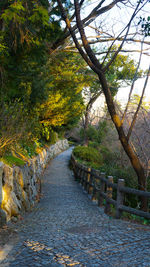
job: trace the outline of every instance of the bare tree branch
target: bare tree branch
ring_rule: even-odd
[[[76,46],[79,52],[86,62],[91,68],[94,71],[96,71],[96,69],[92,62],[91,61],[88,57],[84,52],[79,43],[73,30],[72,29],[70,22],[66,15],[65,11],[61,2],[61,0],[57,0],[59,7],[61,11],[62,17],[66,23],[67,26],[73,39]]]
[[[87,17],[82,20],[82,22],[84,25],[84,27],[89,25],[89,24],[95,20],[95,18],[106,12],[111,9],[118,3],[120,2],[121,3],[125,1],[123,0],[118,0],[112,1],[112,3],[102,8],[100,8],[105,1],[106,0],[102,0],[91,12]],[[60,46],[64,41],[65,40],[70,36],[70,29],[69,31],[65,33],[65,30],[63,37],[60,38],[52,45],[51,50],[54,50]],[[77,25],[75,25],[72,27],[72,31],[74,31],[78,30]],[[57,1],[60,9],[60,4],[61,4],[61,10],[63,7],[63,11],[64,9],[62,3],[60,3],[62,1]]]
[[[108,70],[109,67],[116,58],[118,54],[121,50],[125,42],[126,38],[128,35],[131,25],[131,24],[133,20],[133,19],[137,13],[140,3],[140,0],[136,7],[133,13],[127,26],[126,25],[127,30],[125,35],[123,39],[121,44],[118,49],[111,58],[111,59],[103,69],[104,71]],[[105,57],[102,64],[103,65],[110,51],[111,51],[112,45],[111,45],[108,51],[108,52]]]
[[[123,37],[119,37],[121,38],[115,37],[117,38],[113,37],[109,37],[111,38],[103,38],[95,40],[88,41],[90,45],[91,44],[95,44],[100,42],[101,43],[114,41],[113,43],[113,45],[115,41],[121,41],[121,43],[124,39],[126,42],[137,43],[141,43],[141,40],[130,38],[123,39],[125,38]],[[147,45],[150,45],[150,41],[144,41],[143,43]]]
[[[97,74],[98,72],[99,74],[99,69],[101,69],[101,65],[96,57],[93,52],[91,48],[88,43],[85,33],[82,21],[80,15],[80,7],[78,1],[79,0],[74,0],[75,7],[76,19],[77,26],[79,30],[82,41],[84,48],[88,55],[91,61],[96,67],[98,70]]]
[[[132,122],[127,135],[127,139],[128,141],[130,137],[134,126],[136,121],[137,115],[142,103],[143,98],[147,84],[149,76],[150,76],[150,65],[149,68],[146,79],[144,85],[141,97],[136,111],[133,118]]]
[[[123,45],[126,40],[125,40],[128,35],[131,24],[133,19],[143,7],[146,3],[144,3],[139,9],[139,7],[141,3],[141,2],[140,0],[137,4],[136,8],[135,8],[133,13],[130,19],[128,24],[125,27],[114,40],[110,46],[108,52],[104,58],[103,63],[102,61],[102,65],[104,65],[105,61],[109,54],[109,53],[111,50],[116,40],[120,37],[121,37],[121,34],[127,29],[126,33],[122,40],[122,42],[119,48],[118,49],[118,53],[117,51],[115,52],[113,57],[111,58],[110,63],[109,63],[104,67],[104,71],[109,68],[109,67],[111,64],[115,59],[117,55],[121,50],[123,46]]]
[[[128,100],[123,116],[121,122],[123,124],[125,117],[126,114],[128,109],[132,93],[134,86],[137,76],[138,71],[140,66],[142,55],[143,43],[141,43],[141,50],[139,59],[135,74],[134,75],[134,76],[130,90],[128,98]]]
[[[80,52],[76,49],[69,49],[67,46],[65,49],[61,49],[61,51],[66,52],[78,53]],[[138,50],[121,50],[121,53],[132,53],[130,52],[135,53],[139,53],[142,51]],[[143,50],[142,54],[148,56],[150,56],[149,52],[144,52],[150,49],[146,49],[144,50]],[[95,55],[103,55],[107,53],[107,51],[105,51],[101,52],[95,53]],[[112,54],[113,53],[117,50],[112,50]]]

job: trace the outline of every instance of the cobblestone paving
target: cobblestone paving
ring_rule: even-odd
[[[57,156],[51,163],[45,172],[43,187],[43,196],[39,204],[35,207],[31,213],[26,214],[23,220],[11,225],[12,229],[15,233],[14,238],[3,247],[0,254],[2,260],[0,266],[5,267],[36,267],[49,266],[53,267],[66,266],[87,266],[91,267],[128,266],[150,266],[150,227],[143,226],[120,220],[110,218],[104,214],[103,209],[97,207],[89,198],[87,194],[78,183],[74,181],[71,171],[68,168],[68,161],[71,153],[71,149]]]

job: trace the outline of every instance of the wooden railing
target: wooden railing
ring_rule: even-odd
[[[132,194],[138,196],[142,196],[147,198],[150,199],[150,192],[137,190],[129,187],[125,187],[124,184],[124,179],[119,179],[117,184],[113,182],[113,178],[112,176],[108,176],[108,178],[105,177],[105,173],[101,173],[98,171],[87,167],[82,165],[83,164],[78,163],[73,154],[72,153],[71,160],[71,161],[75,177],[82,185],[87,192],[92,195],[92,200],[97,200],[98,206],[103,206],[104,200],[105,198],[105,208],[104,210],[106,214],[110,213],[111,207],[111,203],[116,209],[115,217],[119,219],[120,218],[123,211],[140,216],[145,218],[150,219],[150,213],[146,212],[133,208],[124,205],[124,200],[125,194]],[[116,199],[113,199],[113,192],[116,191]]]

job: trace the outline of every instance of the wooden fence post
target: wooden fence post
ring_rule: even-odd
[[[84,188],[84,180],[85,170],[85,166],[82,166],[82,185]]]
[[[116,219],[119,219],[121,217],[122,211],[119,209],[120,205],[123,205],[124,199],[124,193],[120,191],[120,187],[123,187],[125,183],[124,184],[124,179],[120,179],[118,180],[117,191],[117,198],[116,213],[116,217],[115,215]]]
[[[111,209],[110,203],[109,203],[107,199],[106,198],[106,203],[104,212],[107,214],[110,213]],[[108,200],[110,198],[112,198],[112,191],[113,191],[112,187],[108,186],[107,187],[107,196]],[[112,176],[108,176],[108,182],[113,183],[113,177]]]
[[[91,195],[92,195],[93,189],[93,184],[92,186],[93,178],[93,169],[91,169],[90,177],[89,186],[89,192],[87,192]]]
[[[95,171],[93,174],[94,185],[92,195],[92,201],[97,200],[97,191],[96,186],[97,184],[100,180],[94,176],[94,173],[98,175],[100,174],[100,171],[96,170]]]
[[[81,183],[83,187],[84,185],[84,166],[82,164],[81,169]]]
[[[86,165],[85,169],[85,173],[84,182],[84,188],[87,192],[87,173],[88,167]]]
[[[105,189],[105,182],[102,180],[100,180],[100,191],[98,197],[98,206],[103,206],[103,199],[104,199],[101,193],[104,193]],[[105,178],[105,173],[101,173],[100,176],[103,178]]]
[[[78,166],[78,162],[76,166],[77,170],[77,178],[79,182],[80,184],[81,182],[81,170],[79,164]]]
[[[87,173],[86,170],[87,172],[87,167],[85,167],[84,172],[84,190],[87,190]]]
[[[89,192],[90,184],[89,186],[90,181],[90,177],[91,173],[87,173],[87,190],[88,194]],[[91,172],[91,168],[88,168],[88,172]]]
[[[78,172],[76,160],[73,160],[73,168],[75,180],[78,180]]]

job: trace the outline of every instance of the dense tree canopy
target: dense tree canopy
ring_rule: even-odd
[[[1,138],[2,146],[10,143],[4,141],[3,136],[5,133],[5,125],[10,122],[8,121],[10,106],[14,113],[15,124],[13,124],[14,130],[18,134],[17,124],[18,118],[21,122],[25,132],[25,121],[27,122],[26,128],[31,139],[31,135],[43,137],[43,131],[47,132],[49,137],[53,127],[58,129],[61,126],[68,128],[77,123],[82,113],[84,106],[81,92],[85,83],[84,78],[80,71],[81,67],[85,64],[79,55],[76,55],[59,51],[53,54],[50,53],[50,45],[54,43],[56,39],[63,35],[60,25],[60,13],[54,0],[51,4],[47,0],[35,1],[24,0],[22,1],[17,0],[11,1],[7,0],[0,3],[0,69],[0,98],[1,110],[5,108],[8,113],[6,117],[2,115],[1,122]],[[16,115],[20,104],[20,113],[25,120],[19,118]],[[16,138],[22,135],[14,134],[15,138],[10,139],[14,142]],[[7,132],[11,135],[12,126],[10,131],[7,127]],[[23,134],[20,123],[19,122],[18,127]]]
[[[45,65],[47,61],[47,42],[51,40],[51,35],[53,39],[53,31],[55,31],[55,27],[49,21],[48,10],[45,8],[46,2],[48,6],[48,1],[6,1],[1,17],[1,28],[0,37],[2,41],[1,57],[0,58],[2,68],[1,71],[1,82],[2,86],[1,89],[3,97],[3,100],[12,100],[17,98],[29,104],[34,103],[41,98],[43,98],[46,79],[46,74]]]

